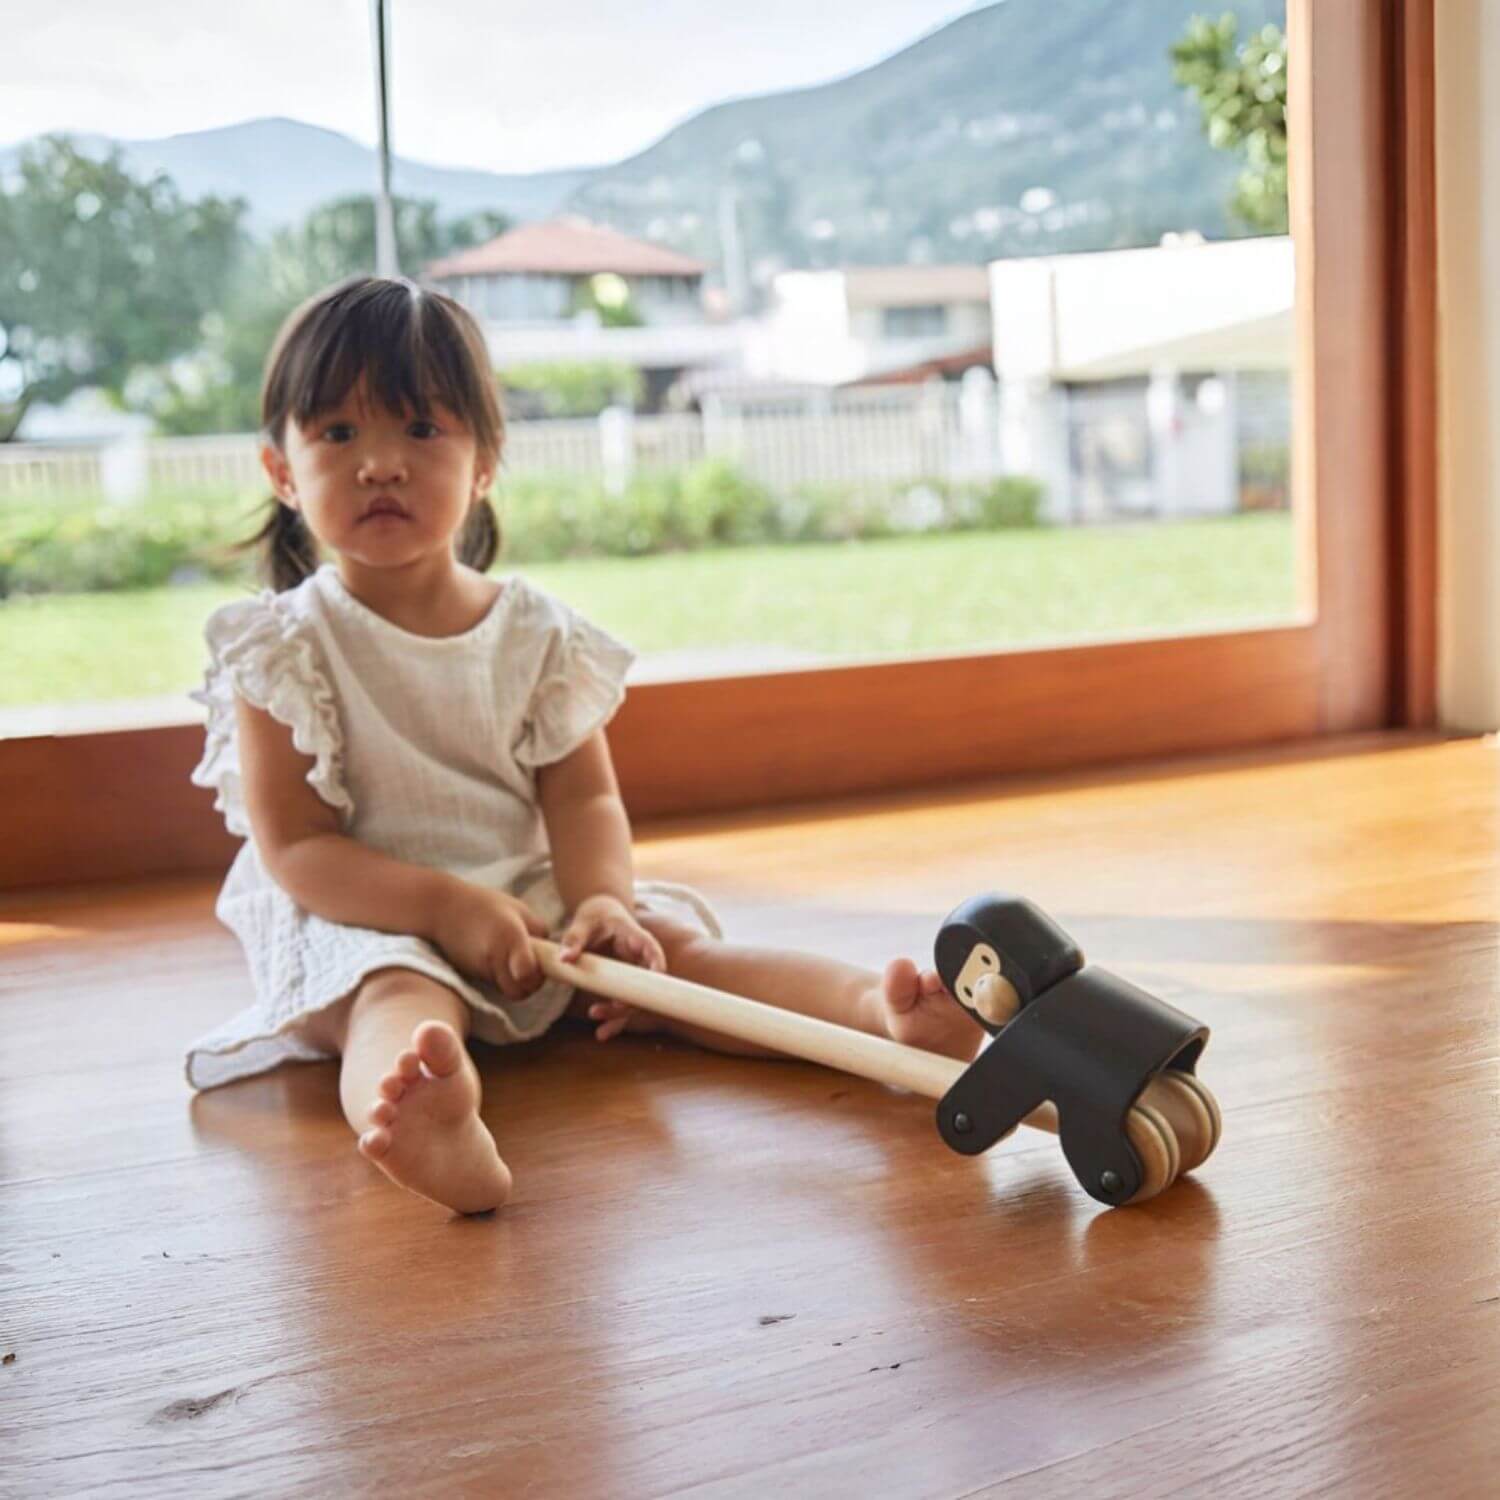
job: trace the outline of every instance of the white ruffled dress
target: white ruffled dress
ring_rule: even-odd
[[[399,860],[439,868],[524,899],[556,934],[566,917],[553,880],[536,792],[536,769],[562,759],[615,714],[633,653],[557,599],[519,577],[507,577],[491,610],[468,632],[438,639],[416,635],[388,622],[349,593],[330,563],[291,591],[262,594],[220,607],[205,625],[210,661],[204,689],[192,696],[208,709],[206,751],[191,779],[213,790],[230,832],[245,838],[218,898],[216,914],[239,938],[247,957],[256,1001],[191,1046],[186,1065],[190,1085],[207,1089],[295,1060],[327,1056],[305,1033],[308,1019],[345,997],[373,970],[404,966],[454,988],[471,1007],[473,1035],[496,1044],[529,1040],[545,1032],[566,1009],[573,991],[554,980],[518,1003],[456,971],[439,949],[421,938],[329,922],[303,909],[268,876],[256,851],[243,798],[233,702],[236,692],[290,728],[296,748],[315,761],[306,779],[339,817],[343,832]],[[720,923],[702,897],[685,886],[645,881],[636,884],[639,903],[678,915],[717,937]]]

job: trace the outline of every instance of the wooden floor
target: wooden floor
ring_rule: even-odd
[[[1029,1132],[976,1160],[947,1152],[927,1102],[802,1064],[738,1060],[632,1037],[603,1047],[576,1033],[482,1056],[489,1120],[517,1173],[517,1199],[492,1221],[456,1221],[390,1187],[354,1153],[328,1065],[302,1066],[194,1098],[180,1076],[183,1044],[248,997],[241,957],[212,918],[213,881],[5,897],[0,917],[0,1495],[861,1496],[1494,1495],[1500,1461],[1499,752],[1480,741],[1380,740],[676,829],[642,841],[642,872],[690,881],[714,895],[737,934],[877,963],[896,950],[926,950],[944,912],[977,889],[1007,887],[1031,896],[1073,931],[1092,958],[1208,1021],[1214,1034],[1200,1071],[1224,1106],[1224,1143],[1203,1172],[1145,1208],[1105,1211],[1076,1188],[1052,1138]]]

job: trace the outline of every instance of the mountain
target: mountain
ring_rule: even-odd
[[[497,174],[393,160],[396,192],[437,201],[444,218],[494,208],[523,221],[574,211],[718,264],[722,229],[732,215],[743,259],[758,282],[780,267],[983,260],[1006,256],[1153,243],[1167,230],[1196,229],[1213,238],[1242,232],[1225,214],[1240,159],[1208,147],[1195,101],[1173,86],[1167,52],[1194,12],[1233,10],[1245,35],[1269,21],[1284,26],[1283,0],[1001,0],[950,22],[880,63],[824,85],[728,102],[702,111],[632,158],[609,165],[529,174]],[[284,118],[119,145],[134,172],[166,170],[187,195],[242,195],[255,233],[299,219],[321,201],[374,189],[376,153],[341,135]],[[18,148],[0,152],[0,173]]]
[[[1004,1],[964,15],[873,67],[822,86],[726,103],[696,116],[635,157],[592,175],[572,195],[573,208],[694,254],[716,259],[725,181],[732,181],[747,259],[795,265],[977,260],[1009,255],[1154,243],[1164,231],[1193,228],[1212,238],[1240,232],[1224,211],[1240,161],[1207,145],[1196,101],[1174,85],[1167,53],[1194,13],[1234,11],[1243,37],[1270,21],[1285,26],[1285,0],[1027,0]]]
[[[243,197],[250,203],[247,225],[257,236],[301,219],[314,207],[333,198],[374,192],[378,177],[376,151],[333,131],[282,118],[267,118],[232,126],[150,140],[114,141],[98,136],[75,136],[80,147],[93,153],[118,145],[133,176],[165,171],[188,198],[211,194]],[[500,174],[415,163],[392,155],[392,190],[405,196],[436,199],[445,218],[496,208],[518,219],[544,218],[557,211],[589,174],[588,168],[523,174]],[[0,172],[4,172],[23,146],[0,150]]]

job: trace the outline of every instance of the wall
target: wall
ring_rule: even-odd
[[[768,368],[753,371],[757,374],[784,380],[835,383],[855,378],[860,373],[851,348],[849,316],[843,273],[836,271],[796,271],[782,273],[775,278],[774,299],[768,320],[769,334],[763,354]]]
[[[869,344],[897,347],[903,342],[932,344],[936,342],[955,347],[974,347],[988,344],[991,334],[991,314],[988,302],[957,302],[939,303],[935,298],[932,304],[946,307],[946,317],[942,333],[908,339],[890,338],[885,331],[886,306],[872,305],[851,307],[849,314],[850,338]]]
[[[1500,4],[1492,0],[1444,0],[1435,7],[1435,52],[1439,361],[1438,714],[1446,728],[1491,731],[1500,726],[1500,398],[1500,166],[1500,93],[1492,84],[1500,72]]]
[[[1279,236],[995,262],[990,267],[996,362],[1002,377],[1074,380],[1105,379],[1141,375],[1161,366],[1184,370],[1289,369],[1293,354],[1294,263],[1290,239]]]

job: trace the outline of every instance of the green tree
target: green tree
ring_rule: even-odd
[[[443,227],[444,242],[441,253],[447,254],[485,243],[499,236],[512,226],[512,219],[506,214],[488,210],[481,210],[447,222]]]
[[[1174,81],[1196,93],[1207,135],[1213,147],[1244,153],[1246,162],[1230,204],[1231,211],[1252,229],[1266,233],[1286,233],[1288,226],[1286,96],[1286,38],[1278,26],[1266,25],[1240,45],[1236,16],[1226,13],[1217,22],[1198,15],[1192,18],[1182,39],[1170,49]]]
[[[590,312],[598,318],[601,326],[609,328],[640,327],[644,321],[636,308],[625,279],[613,273],[605,272],[577,281],[569,304],[571,313]]]
[[[37,401],[58,402],[82,386],[100,386],[119,399],[134,370],[170,360],[200,343],[204,317],[218,304],[248,242],[241,225],[245,203],[211,197],[186,202],[164,173],[143,181],[130,177],[117,150],[100,161],[82,154],[67,137],[52,135],[23,150],[14,183],[0,187],[0,443],[13,439],[28,408]]]
[[[597,415],[612,404],[638,405],[645,388],[641,372],[630,366],[607,361],[558,362],[511,366],[502,371],[508,411],[513,416],[582,417]]]
[[[271,272],[278,284],[304,295],[351,275],[374,272],[376,252],[374,197],[356,194],[318,206],[296,228],[277,231],[271,242]],[[509,225],[504,215],[483,212],[445,223],[439,221],[436,201],[395,197],[393,203],[398,262],[404,275],[419,276],[428,263],[446,254],[493,237]]]
[[[272,284],[270,257],[265,247],[257,245],[249,252],[228,291],[223,308],[205,319],[203,344],[194,357],[140,373],[126,392],[127,405],[153,416],[159,431],[169,435],[254,432],[260,425],[259,391],[264,361],[281,322],[302,297]]]

